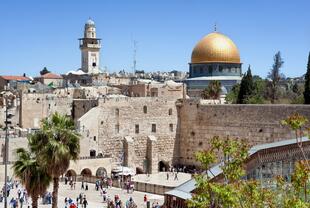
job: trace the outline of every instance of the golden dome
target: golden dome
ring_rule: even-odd
[[[212,62],[219,63],[240,63],[240,57],[238,49],[232,40],[226,36],[222,34],[217,32],[214,32],[207,35],[200,40],[195,47],[192,52],[191,61],[191,63],[214,63]]]

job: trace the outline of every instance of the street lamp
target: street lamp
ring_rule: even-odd
[[[12,93],[10,91],[6,90],[1,93],[5,101],[6,110],[5,111],[5,152],[4,157],[5,171],[5,175],[4,194],[4,208],[7,208],[7,194],[8,190],[7,189],[7,179],[8,175],[7,171],[8,155],[8,144],[9,146],[8,137],[9,133],[8,128],[11,123],[10,118],[14,117],[13,116],[13,115],[9,113],[9,105],[11,105],[10,100],[12,103],[12,100],[14,97]]]

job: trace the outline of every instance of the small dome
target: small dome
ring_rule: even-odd
[[[226,36],[222,34],[217,32],[214,32],[209,34],[200,40],[195,47],[192,52],[191,61],[191,63],[240,63],[240,57],[239,52],[237,47],[231,39]]]
[[[93,20],[89,18],[86,23],[86,25],[95,25],[94,21]]]

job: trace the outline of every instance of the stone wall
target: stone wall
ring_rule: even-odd
[[[186,165],[198,165],[194,157],[195,152],[208,148],[210,139],[214,136],[241,138],[247,139],[250,145],[266,143],[294,138],[294,134],[286,127],[283,127],[279,122],[295,112],[297,112],[306,116],[310,119],[310,106],[306,105],[209,105],[203,104],[198,100],[187,100],[185,101],[179,101],[177,105],[179,113],[178,118],[180,125],[178,136],[178,163]]]
[[[91,109],[97,106],[98,106],[98,99],[75,99],[74,98],[73,103],[72,115],[75,122]]]
[[[29,93],[25,94],[22,94],[21,97],[20,123],[22,128],[40,128],[40,121],[55,112],[62,114],[71,116],[72,112],[72,104],[73,100],[72,97],[65,94],[43,93]]]
[[[105,98],[99,99],[99,106],[92,109],[78,120],[78,125],[81,129],[82,126],[89,128],[84,128],[84,131],[89,131],[90,136],[98,134],[97,141],[98,149],[105,155],[111,155],[114,162],[120,162],[123,155],[130,158],[123,160],[131,163],[127,165],[133,168],[139,168],[147,172],[151,163],[153,168],[159,164],[153,164],[150,162],[164,161],[171,164],[174,154],[174,148],[177,125],[177,114],[175,101],[153,97],[140,97],[136,98],[122,97],[115,97],[113,98]],[[149,136],[157,138],[152,142],[152,149],[157,151],[149,155],[147,154],[148,148],[148,140]],[[124,144],[127,136],[131,137],[129,143]],[[92,125],[98,125],[98,130],[91,128]],[[156,126],[156,132],[152,132],[152,124],[154,131]],[[149,158],[153,156],[156,155],[156,158]],[[90,114],[95,116],[86,116]],[[126,150],[127,147],[132,149]],[[157,169],[152,172],[159,171]],[[129,154],[133,152],[135,154]]]

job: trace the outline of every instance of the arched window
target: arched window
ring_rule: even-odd
[[[172,115],[172,109],[170,108],[168,112],[168,115]]]
[[[143,111],[146,115],[147,111],[147,106],[144,106],[143,109]]]

